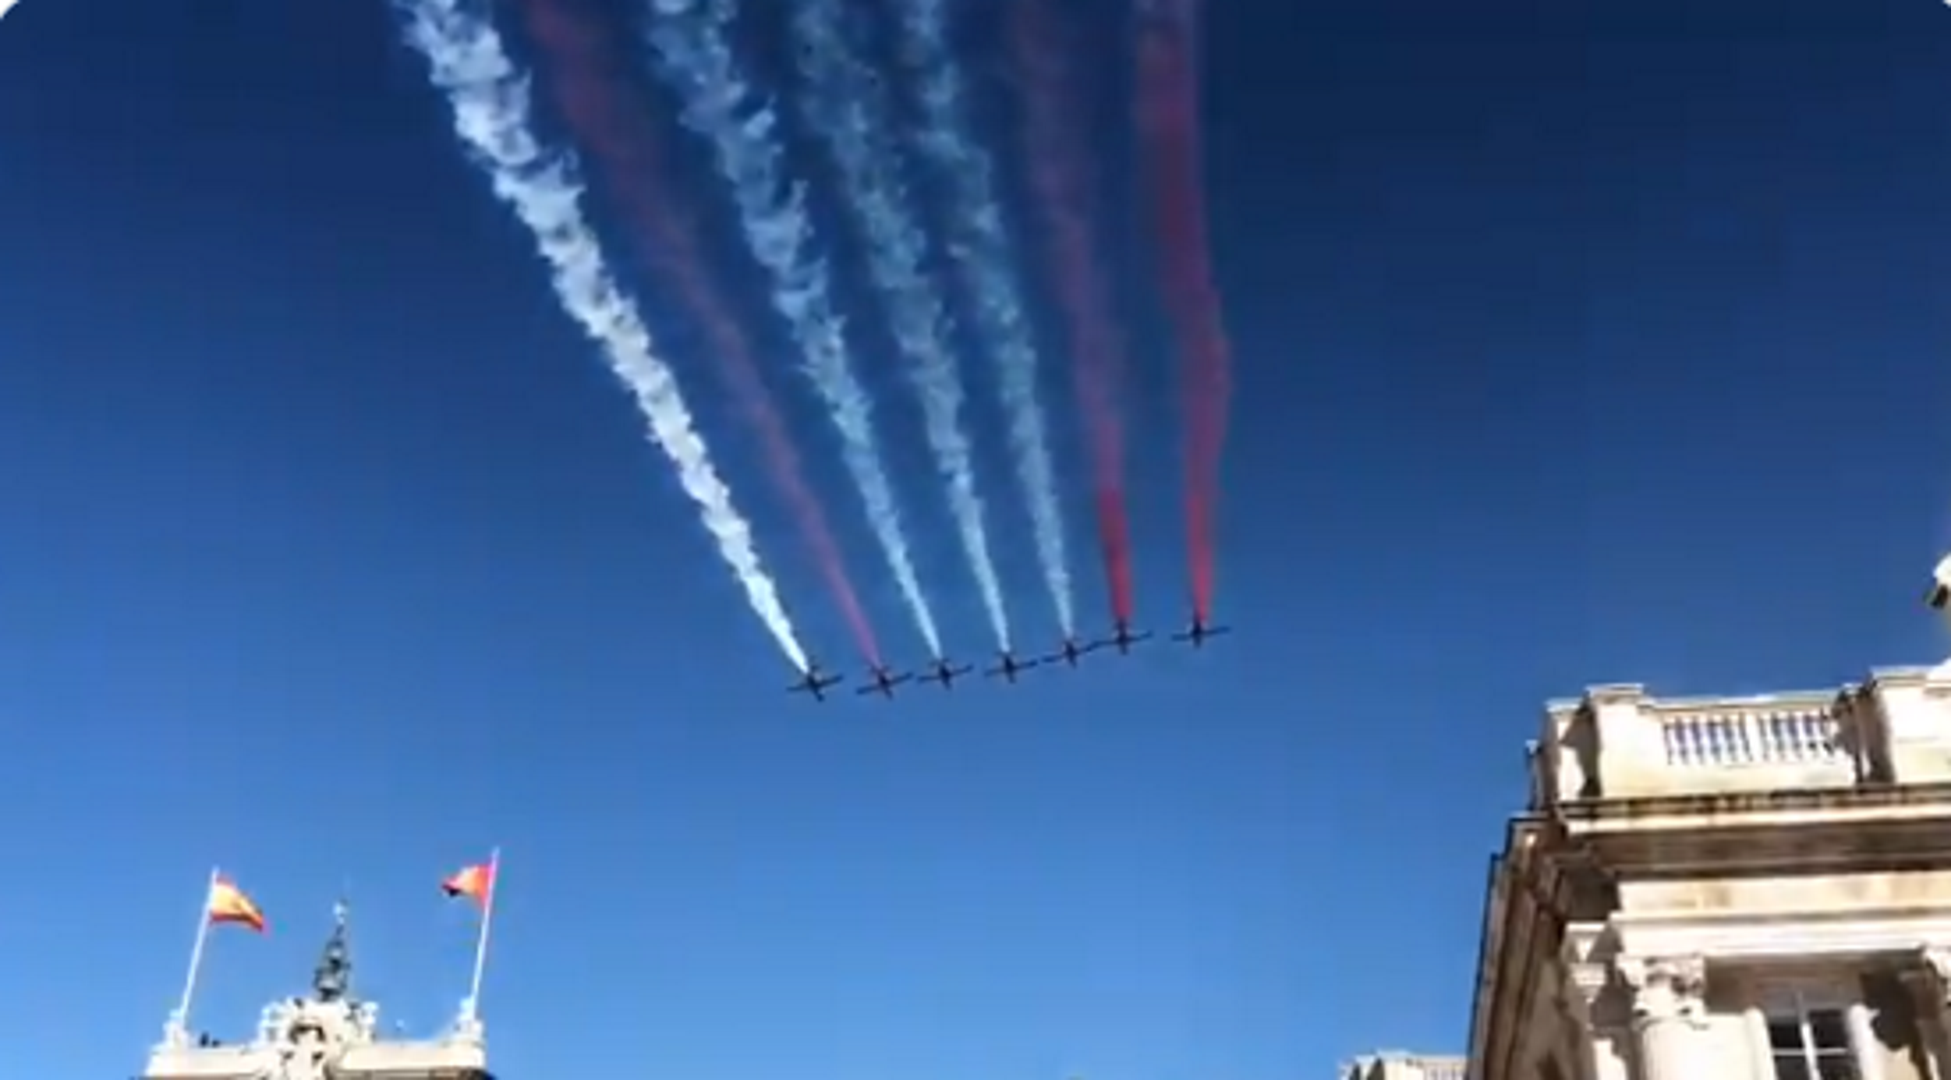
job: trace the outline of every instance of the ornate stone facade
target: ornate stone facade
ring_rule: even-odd
[[[1359,1057],[1343,1065],[1340,1072],[1341,1080],[1463,1080],[1466,1063],[1462,1057],[1419,1055],[1396,1051],[1384,1051]]]
[[[1489,888],[1471,1030],[1467,1080],[1758,1080],[1835,1076],[1861,1080],[1951,1079],[1951,668],[1877,671],[1866,682],[1832,691],[1724,699],[1658,700],[1637,686],[1607,686],[1547,707],[1542,736],[1532,747],[1531,805],[1513,820]]]
[[[379,1033],[377,1004],[360,1000],[353,994],[353,969],[345,907],[340,905],[332,934],[325,946],[308,997],[274,1002],[263,1009],[254,1039],[231,1046],[205,1036],[193,1040],[174,1017],[162,1042],[151,1054],[142,1080],[490,1080],[480,1022],[471,1019],[440,1039],[417,1041],[384,1039]]]

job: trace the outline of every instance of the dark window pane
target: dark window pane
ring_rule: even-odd
[[[1777,1080],[1811,1080],[1804,1058],[1799,1054],[1777,1054],[1774,1058],[1774,1069]]]
[[[1848,1044],[1847,1032],[1842,1012],[1834,1010],[1825,1010],[1809,1013],[1809,1020],[1814,1046],[1818,1049],[1831,1049],[1846,1048]]]
[[[1859,1080],[1853,1059],[1846,1056],[1826,1056],[1817,1061],[1817,1074],[1820,1080]]]
[[[1799,1018],[1789,1017],[1787,1018],[1771,1018],[1768,1022],[1769,1041],[1772,1049],[1779,1051],[1794,1049],[1799,1052],[1802,1042],[1800,1023]]]

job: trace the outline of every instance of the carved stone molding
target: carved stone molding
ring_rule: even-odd
[[[1613,980],[1609,959],[1616,950],[1616,943],[1608,926],[1602,922],[1571,922],[1566,925],[1559,955],[1560,975],[1558,982],[1557,1004],[1561,1014],[1579,1028],[1597,1025],[1610,1010],[1602,1007],[1601,1001]]]
[[[1951,986],[1951,947],[1939,946],[1928,946],[1920,950],[1921,959],[1930,972],[1942,983]]]
[[[1705,1024],[1705,1001],[1706,975],[1704,958],[1699,956],[1661,957],[1653,958],[1625,956],[1615,959],[1613,967],[1620,980],[1633,993],[1633,1015],[1636,1026],[1677,1020],[1700,1026]]]

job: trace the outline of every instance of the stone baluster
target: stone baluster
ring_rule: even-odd
[[[1705,1026],[1705,963],[1701,957],[1628,958],[1615,959],[1615,971],[1633,994],[1633,1026],[1637,1043],[1640,1080],[1694,1080],[1701,1073],[1699,1034]]]

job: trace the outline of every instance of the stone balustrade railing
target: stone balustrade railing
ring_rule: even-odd
[[[1720,768],[1760,765],[1805,764],[1848,760],[1840,739],[1840,721],[1833,706],[1826,704],[1818,707],[1738,709],[1670,714],[1659,717],[1666,761],[1669,766]]]
[[[1951,783],[1951,664],[1941,669],[1880,669],[1863,683],[1833,690],[1718,699],[1658,699],[1636,684],[1593,687],[1582,697],[1549,704],[1543,737],[1531,746],[1534,805],[1540,808],[1563,801],[1842,787],[1866,783]]]

